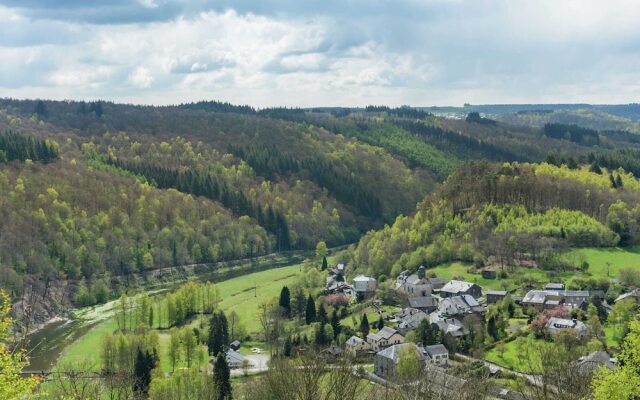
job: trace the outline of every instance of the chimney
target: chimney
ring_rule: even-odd
[[[425,277],[425,267],[421,265],[418,269],[418,278],[420,279],[424,279]]]

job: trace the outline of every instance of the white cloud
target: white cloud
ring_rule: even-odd
[[[149,88],[153,82],[154,78],[148,68],[142,67],[137,67],[129,76],[129,82],[134,86],[138,88]]]
[[[121,8],[100,5],[116,24],[81,22],[87,7],[71,7],[68,15],[16,7],[0,7],[0,89],[11,96],[99,97],[118,101],[168,103],[213,98],[258,106],[279,105],[360,105],[372,103],[427,105],[517,101],[536,102],[540,101],[621,102],[637,101],[640,48],[640,9],[632,0],[591,1],[447,0],[383,2],[354,0],[339,7],[281,0],[265,0],[258,4],[235,0],[225,9],[188,8],[183,1],[135,0],[136,6],[159,14],[128,15],[132,22],[122,22]]]

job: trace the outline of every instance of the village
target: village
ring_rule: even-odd
[[[604,344],[598,348],[592,344],[604,340],[588,316],[595,311],[610,314],[616,303],[637,305],[640,300],[640,291],[636,289],[616,297],[610,306],[604,290],[567,290],[562,282],[553,282],[517,295],[518,291],[494,290],[481,287],[477,283],[454,279],[447,280],[429,273],[423,265],[415,271],[404,271],[393,281],[378,282],[374,277],[359,274],[347,282],[348,266],[340,263],[326,270],[322,302],[340,309],[342,339],[324,340],[297,337],[292,342],[298,354],[304,352],[306,343],[312,344],[328,362],[347,359],[364,368],[364,378],[387,386],[406,382],[402,365],[404,357],[420,364],[420,374],[440,383],[440,390],[451,391],[466,384],[458,372],[467,368],[481,368],[488,378],[497,378],[494,393],[497,398],[522,398],[522,392],[503,377],[519,377],[529,385],[542,385],[542,373],[534,368],[515,368],[501,361],[508,345],[520,346],[525,339],[543,342],[569,341],[590,351],[573,360],[573,366],[589,376],[600,367],[616,369],[616,361]],[[250,365],[257,358],[238,353],[240,343],[235,341],[227,352],[227,362],[231,368],[258,371],[267,369],[265,362],[262,368]],[[480,271],[483,279],[498,279],[493,268]],[[328,325],[336,325],[335,321],[325,316]],[[285,345],[286,356],[293,351]],[[358,310],[347,316],[347,309]],[[323,303],[318,308],[325,312]],[[343,333],[351,333],[348,339]]]

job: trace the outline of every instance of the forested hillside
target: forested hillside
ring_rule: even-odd
[[[314,248],[320,240],[334,246],[357,241],[363,232],[393,220],[397,214],[409,212],[421,198],[435,187],[436,179],[429,170],[409,165],[380,148],[306,124],[265,117],[251,109],[216,103],[218,107],[137,107],[102,102],[84,103],[4,100],[0,106],[0,189],[5,195],[0,198],[0,285],[18,296],[24,289],[23,277],[28,274],[48,281],[57,279],[88,280],[87,285],[98,278],[146,271],[154,268],[252,257],[277,251]]]
[[[570,267],[559,264],[558,251],[570,247],[630,245],[640,242],[640,182],[631,175],[622,170],[608,171],[601,167],[598,172],[591,172],[589,165],[572,169],[566,166],[558,167],[548,164],[494,164],[483,161],[466,164],[455,173],[436,191],[419,204],[414,215],[410,217],[399,216],[394,224],[364,236],[355,252],[355,261],[360,268],[374,275],[396,275],[404,269],[414,269],[419,265],[434,266],[444,262],[456,260],[467,261],[481,265],[494,257],[500,264],[511,263],[518,259],[531,259],[545,268]]]

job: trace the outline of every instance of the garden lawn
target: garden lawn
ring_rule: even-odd
[[[525,336],[503,344],[505,350],[503,354],[500,353],[498,345],[485,353],[485,359],[490,362],[499,365],[508,369],[520,372],[528,373],[532,372],[532,368],[539,364],[539,357],[535,351],[535,347],[537,340],[530,336]],[[531,357],[531,362],[528,361],[527,354]],[[529,348],[531,351],[526,352]]]

